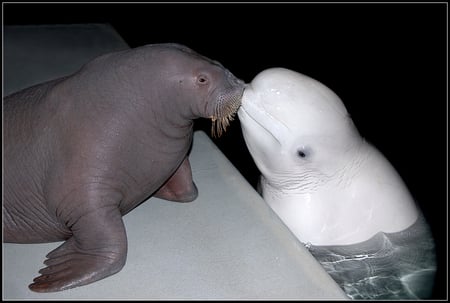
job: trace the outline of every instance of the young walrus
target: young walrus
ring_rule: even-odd
[[[36,292],[53,292],[88,284],[118,272],[125,264],[127,249],[127,238],[121,217],[152,195],[164,199],[182,202],[193,201],[197,196],[197,189],[193,181],[187,154],[193,138],[193,120],[200,117],[212,118],[214,131],[218,136],[226,127],[240,105],[244,84],[220,64],[203,56],[184,46],[176,44],[156,44],[104,55],[87,64],[75,74],[31,87],[4,98],[4,184],[3,229],[5,242],[30,243],[65,241],[61,246],[49,253],[45,262],[47,266],[29,287]]]

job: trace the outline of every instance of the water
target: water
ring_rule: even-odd
[[[428,299],[432,293],[436,268],[436,258],[433,238],[425,220],[422,215],[411,227],[404,231],[390,234],[380,232],[367,241],[352,245],[338,246],[321,246],[307,245],[309,250],[351,299],[381,299],[385,300],[404,299]]]

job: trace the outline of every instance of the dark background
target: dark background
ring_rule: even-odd
[[[331,88],[342,99],[361,134],[384,154],[399,172],[422,209],[432,229],[436,242],[438,257],[438,269],[434,299],[447,298],[447,84],[447,3],[423,4],[416,3],[378,4],[261,4],[145,4],[141,3],[127,4],[23,4],[5,3],[3,7],[3,24],[110,23],[131,47],[154,43],[175,42],[184,44],[204,55],[220,62],[234,74],[249,83],[255,75],[264,69],[277,66],[289,68],[313,77]],[[211,138],[252,186],[256,186],[259,173],[245,145],[237,118],[220,139]],[[210,121],[198,119],[195,127],[210,133]]]

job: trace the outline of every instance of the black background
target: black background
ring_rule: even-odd
[[[312,4],[293,3],[289,4],[250,4],[179,4],[126,3],[66,4],[25,4],[3,3],[3,24],[110,23],[131,47],[154,43],[175,42],[184,44],[204,55],[220,62],[234,74],[249,83],[255,75],[266,68],[279,66],[295,70],[319,80],[340,96],[360,133],[388,158],[403,178],[430,223],[436,242],[438,257],[438,274],[433,299],[447,299],[447,118],[447,3],[423,4],[417,3],[375,4],[332,4],[328,3]],[[252,186],[256,185],[259,172],[247,150],[237,118],[220,139],[212,139]],[[210,121],[198,119],[195,127],[210,132]]]

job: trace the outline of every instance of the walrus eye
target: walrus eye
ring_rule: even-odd
[[[201,75],[197,77],[197,83],[203,85],[208,83],[208,79],[205,75]]]

